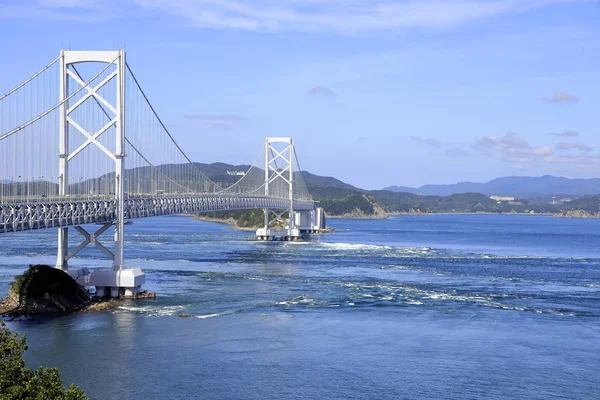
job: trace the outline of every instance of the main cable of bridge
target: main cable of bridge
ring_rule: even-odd
[[[68,67],[67,92],[62,102],[59,95],[58,61],[59,57],[24,81],[0,97],[0,153],[2,157],[0,175],[0,203],[26,202],[42,198],[57,198],[60,178],[56,160],[58,150],[59,109],[65,106],[74,117],[62,123],[70,125],[67,146],[70,166],[66,194],[86,198],[111,197],[115,176],[111,171],[111,163],[104,153],[111,154],[110,144],[116,139],[111,114],[116,105],[106,100],[115,96],[117,88],[109,84],[115,74],[112,62],[107,63],[95,74],[85,70],[81,71],[73,64]],[[260,195],[264,193],[264,168],[261,162],[265,149],[261,150],[254,162],[240,170],[230,171],[225,180],[213,181],[197,163],[193,162],[176,140],[159,116],[129,65],[126,64],[125,129],[125,155],[126,159],[125,186],[128,195],[160,196],[178,194]],[[297,158],[294,154],[294,197],[299,200],[310,200]],[[271,184],[270,195],[277,198],[287,198],[286,183],[276,177]],[[83,79],[87,72],[88,80]]]

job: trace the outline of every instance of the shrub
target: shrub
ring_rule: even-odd
[[[26,367],[23,354],[27,349],[26,336],[11,332],[5,325],[4,321],[0,321],[0,400],[80,400],[88,399],[82,389],[74,385],[71,385],[65,390],[57,368],[45,368],[41,367],[34,371]]]

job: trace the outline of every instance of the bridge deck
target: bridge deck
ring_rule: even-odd
[[[40,198],[31,198],[26,202],[20,202],[0,204],[0,234],[10,232],[53,228],[98,223],[108,223],[116,220],[117,203],[115,198],[83,198],[65,197],[52,199]],[[125,199],[125,218],[129,219],[178,214],[232,210],[261,209],[284,210],[289,207],[289,200],[278,198],[261,196],[207,195],[196,195],[132,197]],[[299,200],[294,202],[294,209],[298,211],[313,210],[316,202]]]

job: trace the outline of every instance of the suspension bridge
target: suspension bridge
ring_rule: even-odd
[[[231,175],[232,180],[210,179],[179,145],[150,102],[126,60],[125,51],[62,51],[58,57],[33,75],[0,97],[0,236],[12,232],[54,228],[58,230],[56,267],[67,272],[83,285],[95,286],[100,296],[136,295],[146,279],[140,268],[125,267],[124,240],[126,220],[175,214],[233,210],[264,209],[264,226],[256,231],[257,240],[296,240],[300,235],[317,232],[324,227],[324,214],[309,194],[300,169],[293,138],[266,138],[257,157],[247,170]],[[68,261],[89,245],[96,247],[113,261],[112,269],[70,270]],[[69,227],[81,236],[82,241],[74,247],[69,245]],[[109,244],[99,236],[107,232],[114,232]],[[93,232],[86,231],[92,224],[99,227]]]

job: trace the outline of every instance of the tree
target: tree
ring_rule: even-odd
[[[39,368],[35,371],[26,367],[23,354],[27,349],[26,336],[11,332],[5,325],[4,321],[0,321],[0,400],[83,400],[88,398],[81,388],[71,384],[67,389],[64,388],[57,368]]]

